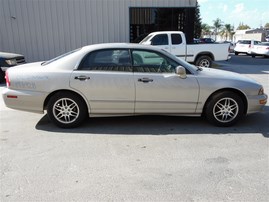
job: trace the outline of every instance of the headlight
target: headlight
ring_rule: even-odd
[[[263,95],[264,93],[264,89],[262,88],[260,88],[258,95]]]
[[[7,64],[12,66],[13,65],[17,65],[17,63],[16,59],[8,59],[10,60],[5,60]]]

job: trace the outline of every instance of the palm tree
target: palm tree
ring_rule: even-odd
[[[220,33],[220,34],[223,38],[224,35],[226,41],[228,39],[231,40],[232,38],[233,33],[234,35],[233,29],[234,31],[234,27],[230,24],[225,24],[223,28]]]
[[[213,25],[215,36],[215,42],[216,40],[218,32],[219,34],[219,29],[223,26],[222,23],[222,22],[218,17],[217,19],[213,21]]]
[[[208,24],[204,23],[201,25],[202,33],[202,37],[206,36],[207,35],[211,35],[211,28]]]

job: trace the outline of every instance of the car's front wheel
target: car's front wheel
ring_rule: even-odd
[[[233,92],[228,91],[224,91],[216,94],[211,97],[208,101],[205,108],[205,114],[208,121],[215,125],[224,127],[233,125],[239,120],[243,117],[243,112],[244,104],[241,97],[235,93]]]
[[[50,119],[50,120],[58,126],[64,128],[71,128],[79,126],[85,119],[87,115],[88,114],[86,105],[82,98],[81,98],[77,95],[70,92],[58,92],[50,98],[47,108],[47,112]]]

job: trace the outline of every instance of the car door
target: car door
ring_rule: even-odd
[[[177,57],[178,57],[185,60],[186,56],[186,46],[185,42],[182,39],[181,35],[179,34],[173,33],[175,34],[171,34],[171,53]]]
[[[169,43],[168,34],[158,34],[154,36],[151,40],[151,45],[155,46],[161,49],[163,49],[169,52],[170,52],[170,48]]]
[[[106,49],[92,52],[85,56],[77,70],[74,70],[70,79],[70,86],[78,91],[86,97],[90,106],[90,114],[127,114],[134,113],[134,102],[135,96],[133,73],[129,51],[126,49]]]
[[[132,55],[134,67],[134,79],[136,92],[135,105],[135,113],[193,113],[195,112],[198,100],[199,88],[197,80],[194,75],[192,75],[189,71],[186,79],[181,78],[175,73],[175,69],[178,65],[178,63],[168,57],[163,55],[158,52],[146,50],[132,50]]]

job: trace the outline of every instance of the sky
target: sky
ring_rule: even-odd
[[[269,22],[269,0],[197,0],[200,7],[200,14],[202,19],[202,23],[205,23],[213,27],[213,21],[219,17],[224,24],[231,24],[236,29],[242,21],[243,25],[247,25],[251,28],[259,28]]]

